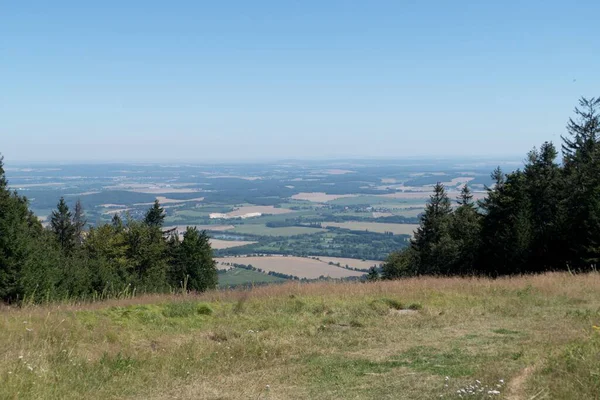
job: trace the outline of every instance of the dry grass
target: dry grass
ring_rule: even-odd
[[[57,304],[33,307],[0,309],[0,398],[39,399],[120,399],[303,399],[392,398],[406,399],[459,398],[457,391],[477,384],[488,389],[467,398],[556,399],[597,399],[600,336],[592,326],[600,323],[600,275],[583,275],[556,274],[498,279],[423,278],[366,284],[356,283],[295,283],[255,288],[250,291],[216,291],[193,296],[148,296],[90,304]],[[419,310],[409,314],[394,311],[408,307]],[[501,392],[495,396],[486,394],[492,388]]]

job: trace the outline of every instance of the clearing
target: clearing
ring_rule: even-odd
[[[287,283],[245,290],[217,291],[195,296],[147,296],[87,304],[8,307],[0,308],[0,398],[5,399],[278,399],[525,399],[597,399],[600,392],[600,335],[594,326],[600,324],[600,274],[575,275],[553,274],[496,279],[423,278],[371,283]]]
[[[413,235],[414,232],[419,225],[415,224],[377,223],[379,222],[356,222],[350,221],[341,223],[331,222],[324,222],[320,224],[324,227],[335,227],[352,230],[363,231],[368,231],[381,233],[390,232],[397,234]]]
[[[300,278],[316,279],[322,276],[334,278],[340,278],[354,276],[361,276],[365,273],[330,265],[326,262],[309,258],[289,256],[276,256],[223,257],[215,259],[219,264],[223,263],[234,263],[244,265],[251,265],[264,271],[270,272],[271,271],[299,277]],[[220,264],[217,268],[221,268]]]

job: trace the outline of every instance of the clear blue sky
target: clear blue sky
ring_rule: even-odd
[[[497,155],[522,155],[545,140],[558,140],[579,96],[600,96],[600,1],[415,1],[287,0],[267,1],[54,1],[5,1],[0,4],[0,151],[8,160],[58,160],[205,161],[227,159]]]

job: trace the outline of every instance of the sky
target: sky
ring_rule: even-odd
[[[180,1],[9,1],[0,1],[0,151],[8,161],[187,161],[191,162],[286,159],[520,156],[549,139],[558,144],[580,96],[600,96],[599,1],[511,1],[326,0]]]

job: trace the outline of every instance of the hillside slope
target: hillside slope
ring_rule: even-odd
[[[595,398],[600,391],[600,336],[593,326],[600,323],[600,274],[581,275],[555,274],[496,280],[425,278],[367,284],[353,283],[288,284],[257,288],[249,292],[211,292],[200,296],[176,297],[155,296],[85,305],[53,305],[0,310],[0,398],[39,399],[119,398],[160,399],[322,399],[383,398],[421,399],[442,398],[571,399]]]

